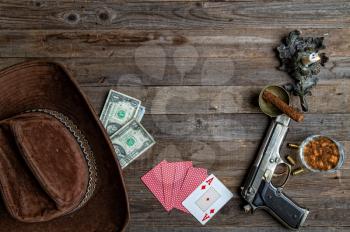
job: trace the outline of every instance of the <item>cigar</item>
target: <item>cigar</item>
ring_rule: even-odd
[[[265,90],[262,96],[265,101],[269,102],[279,109],[280,110],[287,115],[292,119],[297,122],[300,122],[304,120],[304,116],[303,114],[287,104],[279,98],[270,92]]]

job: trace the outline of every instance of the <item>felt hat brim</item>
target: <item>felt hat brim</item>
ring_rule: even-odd
[[[7,211],[2,200],[0,200],[0,225],[1,231],[31,232],[82,231],[87,232],[98,231],[100,232],[123,231],[128,223],[129,217],[129,209],[127,196],[122,176],[120,167],[116,159],[113,147],[103,127],[89,102],[70,75],[62,66],[53,62],[39,61],[23,62],[0,71],[0,120],[12,117],[27,110],[40,109],[47,109],[59,112],[67,116],[75,123],[85,136],[95,156],[98,173],[98,180],[96,189],[94,195],[84,207],[73,213],[47,222],[33,223],[26,223],[15,220]]]

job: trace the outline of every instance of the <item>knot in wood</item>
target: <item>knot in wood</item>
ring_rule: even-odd
[[[64,19],[67,23],[72,24],[77,24],[80,20],[80,15],[78,13],[74,12],[69,12],[64,15]]]
[[[31,2],[31,6],[39,8],[43,7],[47,4],[46,3],[45,1],[38,0],[34,0]]]
[[[109,14],[107,12],[103,12],[99,14],[99,19],[103,21],[105,21],[109,19]]]
[[[76,21],[77,20],[77,16],[75,14],[72,14],[68,15],[67,19],[70,21]]]
[[[96,11],[96,15],[97,23],[106,25],[111,24],[113,20],[116,16],[114,11],[111,9],[107,8],[103,8]]]

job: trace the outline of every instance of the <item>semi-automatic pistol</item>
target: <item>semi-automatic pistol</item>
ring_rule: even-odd
[[[246,212],[254,212],[256,209],[261,208],[266,210],[286,226],[291,229],[298,229],[304,222],[309,212],[308,210],[299,206],[284,194],[282,190],[291,172],[291,168],[289,164],[285,163],[281,158],[279,151],[289,127],[290,119],[287,115],[280,115],[271,123],[257,157],[246,179],[241,193],[243,197],[248,204],[243,207]],[[276,167],[281,164],[287,166],[286,178],[284,182],[277,187],[273,186],[271,182],[272,178],[274,175]]]

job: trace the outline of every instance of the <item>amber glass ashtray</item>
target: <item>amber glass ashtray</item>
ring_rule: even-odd
[[[313,172],[334,172],[340,169],[344,162],[345,157],[344,148],[340,143],[333,139],[326,136],[320,135],[313,135],[306,138],[302,143],[299,148],[299,158],[302,164],[309,170]]]

